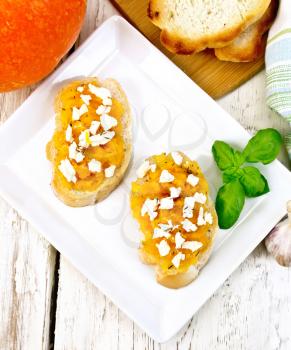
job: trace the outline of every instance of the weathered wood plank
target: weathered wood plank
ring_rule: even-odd
[[[0,311],[0,350],[21,349],[49,349],[50,312],[52,288],[54,277],[56,251],[28,225],[4,200],[0,198]],[[23,89],[19,91],[0,95],[0,121],[3,122],[27,97],[32,89]]]

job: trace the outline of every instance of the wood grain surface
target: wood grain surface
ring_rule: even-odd
[[[161,44],[159,38],[160,30],[151,23],[147,16],[147,8],[148,0],[111,0],[114,4],[125,17],[137,28],[156,46],[162,51],[203,89],[215,99],[223,96],[231,91],[249,79],[262,69],[264,65],[264,59],[262,58],[250,63],[240,63],[224,62],[217,59],[212,50],[207,50],[194,55],[175,55],[164,48]]]
[[[263,243],[256,249],[180,332],[172,340],[165,344],[156,343],[128,318],[107,298],[85,278],[65,259],[3,200],[0,197],[0,350],[18,349],[23,350],[53,349],[76,350],[158,349],[163,350],[213,350],[238,349],[253,350],[291,350],[291,270],[278,266],[271,257],[267,255]],[[252,133],[257,129],[270,126],[278,128],[283,134],[287,132],[288,126],[282,119],[269,111],[265,105],[264,71],[236,90],[220,100],[219,104]],[[82,43],[104,20],[116,12],[108,0],[89,0],[86,21],[75,47]],[[33,90],[27,88],[19,91],[0,95],[0,121],[4,122]],[[288,166],[286,154],[282,152],[280,159]]]

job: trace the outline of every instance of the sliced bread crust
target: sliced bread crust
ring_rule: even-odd
[[[51,185],[57,197],[67,205],[74,207],[80,207],[94,204],[106,198],[120,183],[128,167],[131,158],[132,150],[132,121],[130,107],[126,96],[120,84],[115,79],[108,79],[101,83],[95,78],[90,78],[79,81],[80,85],[84,83],[96,82],[102,86],[110,90],[112,96],[122,104],[124,109],[124,114],[122,119],[123,127],[123,136],[125,148],[123,164],[120,167],[116,169],[114,176],[110,178],[105,178],[99,187],[91,191],[83,191],[71,190],[62,186],[59,176],[55,166],[53,166],[53,173]],[[62,107],[61,94],[63,90],[61,90],[58,94],[55,99],[56,125],[56,129],[61,127],[60,123],[61,123],[60,113]],[[52,141],[50,141],[47,145],[46,151],[48,160],[50,160],[53,164],[56,150]],[[70,89],[71,85],[76,83],[76,81],[73,82],[62,89]]]
[[[162,30],[160,37],[162,43],[169,51],[180,54],[189,54],[201,51],[207,48],[218,48],[228,45],[232,41],[249,26],[258,20],[264,13],[268,7],[271,0],[256,0],[258,1],[246,0],[242,1],[236,0],[213,0],[206,2],[195,0],[150,0],[148,7],[148,15],[152,22]]]
[[[217,58],[224,61],[241,62],[249,62],[257,59],[263,56],[265,50],[267,38],[265,34],[271,26],[276,16],[278,8],[278,0],[272,0],[267,10],[261,18],[256,22],[250,26],[229,45],[222,48],[215,49],[215,54]]]

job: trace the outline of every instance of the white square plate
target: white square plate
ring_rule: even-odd
[[[269,181],[271,192],[266,196],[248,201],[238,224],[231,230],[218,232],[212,257],[196,281],[190,285],[179,290],[170,290],[155,283],[154,268],[141,264],[136,249],[139,238],[137,226],[130,214],[128,199],[130,184],[143,157],[175,149],[182,150],[199,161],[210,183],[213,197],[219,185],[220,178],[212,160],[211,145],[215,139],[221,139],[243,148],[249,138],[248,133],[182,72],[122,18],[115,16],[102,25],[57,71],[38,88],[0,129],[0,193],[40,232],[87,277],[157,341],[166,341],[178,331],[257,245],[284,213],[286,201],[291,198],[291,175],[278,161],[261,169]],[[50,187],[50,165],[45,156],[45,147],[53,132],[54,122],[53,100],[57,91],[67,80],[81,76],[114,77],[121,83],[127,94],[134,114],[134,158],[125,180],[108,198],[98,205],[84,208],[68,208],[57,200]]]

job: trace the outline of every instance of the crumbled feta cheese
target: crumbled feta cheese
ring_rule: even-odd
[[[72,132],[72,128],[71,125],[68,125],[67,129],[66,130],[66,141],[71,143],[73,140]]]
[[[90,141],[93,147],[108,144],[106,143],[110,142],[115,135],[115,132],[113,131],[106,131],[104,132],[90,137]]]
[[[182,236],[180,232],[177,232],[175,236],[175,240],[176,248],[178,249],[182,247],[182,245],[185,241],[185,240]]]
[[[156,170],[156,166],[157,168],[156,164],[151,164],[150,167],[151,172],[155,172]]]
[[[150,169],[150,162],[147,160],[145,160],[140,166],[137,170],[137,172],[136,173],[138,178],[143,178],[147,173]]]
[[[93,159],[88,163],[88,168],[90,171],[90,172],[94,173],[101,172],[102,168],[102,165],[100,161]]]
[[[78,109],[77,107],[73,107],[72,114],[72,120],[75,121],[79,120],[82,115],[88,112],[88,109],[86,104],[84,104]]]
[[[196,241],[187,241],[182,244],[182,248],[185,249],[191,250],[193,252],[201,248],[204,245],[200,242]]]
[[[202,226],[206,224],[204,217],[204,211],[203,207],[200,207],[199,212],[198,218],[197,220],[197,224],[198,226]]]
[[[105,98],[104,97],[102,101],[103,105],[108,106],[112,106],[112,99],[109,97]]]
[[[77,91],[81,93],[84,91],[84,87],[80,86],[78,88],[77,86]]]
[[[180,166],[182,164],[183,160],[183,156],[178,152],[172,152],[171,154],[174,161],[176,165]]]
[[[81,94],[80,97],[84,103],[88,106],[90,104],[90,100],[93,98],[89,95],[87,95]]]
[[[173,208],[174,206],[174,202],[172,198],[170,197],[165,197],[167,198],[163,198],[160,200],[160,204],[159,209],[163,209],[168,210]]]
[[[165,237],[165,238],[169,238],[171,236],[169,232],[165,231],[160,228],[155,228],[154,231],[153,237],[151,238],[155,239]]]
[[[170,197],[173,198],[177,198],[179,197],[181,193],[181,189],[180,187],[176,188],[175,187],[171,187],[170,190]]]
[[[184,198],[183,215],[184,218],[192,218],[193,216],[193,211],[195,203],[193,195],[192,197],[186,197]]]
[[[100,124],[100,122],[98,121],[92,121],[89,130],[92,135],[96,135],[97,131],[98,131]]]
[[[90,133],[88,129],[87,129],[83,131],[82,131],[80,135],[79,136],[79,146],[83,148],[87,148],[89,147],[91,143],[90,138]]]
[[[77,179],[76,176],[76,172],[74,168],[68,159],[65,159],[64,161],[63,159],[58,167],[61,172],[67,180],[69,182],[71,182],[76,183]]]
[[[199,177],[196,176],[192,174],[189,174],[186,181],[188,183],[192,186],[195,187],[199,182]]]
[[[189,220],[187,219],[185,219],[182,223],[182,225],[183,229],[187,232],[195,232],[197,230],[197,226]]]
[[[158,225],[162,230],[167,231],[171,231],[179,227],[179,225],[173,225],[173,224],[171,220],[168,220],[168,224],[158,224]]]
[[[205,221],[211,225],[213,222],[213,218],[211,214],[212,213],[206,212],[204,216]]]
[[[83,152],[78,151],[76,142],[73,142],[69,147],[69,158],[76,161],[78,163],[79,163],[83,160],[85,156],[81,153]]]
[[[106,114],[102,114],[100,118],[101,125],[105,131],[107,131],[111,129],[113,127],[117,126],[117,120],[114,118]]]
[[[174,181],[175,178],[174,177],[168,170],[163,170],[160,176],[159,182],[162,183],[166,183]]]
[[[141,209],[141,215],[143,216],[146,214],[148,214],[150,218],[151,221],[155,219],[156,218],[158,214],[156,211],[159,203],[158,199],[154,198],[156,199],[150,200],[152,199],[146,199],[146,200],[143,205]]]
[[[172,259],[172,261],[173,265],[177,268],[179,268],[180,264],[182,260],[185,260],[185,254],[184,254],[180,252]]]
[[[111,111],[111,107],[109,106],[99,105],[97,109],[96,110],[96,114],[100,115],[109,113]]]
[[[105,169],[105,177],[108,178],[112,177],[114,175],[116,167],[115,165],[111,165],[111,166]]]
[[[206,202],[207,197],[202,193],[196,192],[194,195],[194,201],[198,203],[203,204]]]
[[[103,87],[97,87],[94,85],[93,84],[89,84],[88,87],[90,92],[96,96],[103,100],[104,99],[111,98],[111,92],[107,89]]]
[[[164,256],[168,255],[170,251],[170,247],[166,240],[163,240],[159,243],[155,245],[157,246],[160,256]]]

